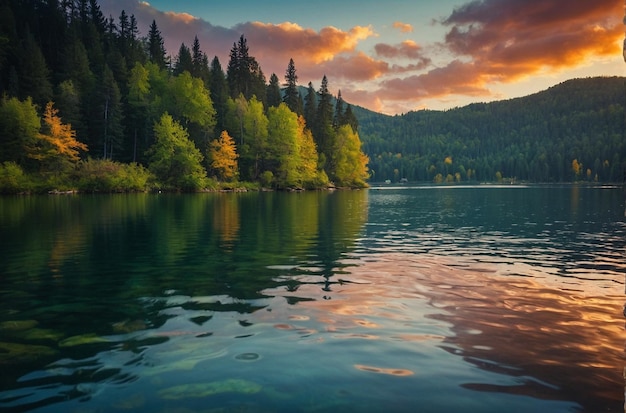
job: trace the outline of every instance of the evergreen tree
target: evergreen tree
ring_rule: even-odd
[[[283,101],[291,111],[299,115],[303,115],[303,106],[301,97],[297,87],[297,83],[298,77],[296,73],[295,64],[293,60],[294,59],[290,59],[285,75],[285,90],[284,94]]]
[[[70,79],[62,82],[57,86],[57,90],[55,96],[56,107],[58,108],[59,114],[64,121],[72,125],[73,129],[77,131],[77,137],[79,139],[78,130],[84,130],[81,109],[81,97],[78,89],[75,85],[73,81]]]
[[[148,38],[148,46],[149,60],[157,65],[160,69],[166,69],[167,67],[166,53],[164,45],[164,41],[162,37],[161,33],[158,28],[155,20],[154,19],[149,29]]]
[[[271,74],[269,84],[267,87],[267,94],[266,92],[267,100],[267,107],[276,107],[282,102],[279,80],[275,73]]]
[[[335,110],[333,120],[333,128],[337,129],[345,124],[344,111],[344,103],[340,89],[336,99]]]
[[[317,95],[312,83],[310,81],[308,85],[307,93],[304,100],[304,118],[307,126],[312,132],[315,128],[315,122],[317,110]]]
[[[145,50],[143,42],[139,37],[139,31],[137,25],[137,21],[134,15],[131,15],[130,18],[129,35],[128,39],[129,43],[129,48],[126,52],[125,57],[130,68],[135,62],[145,63],[147,61],[148,57]]]
[[[124,112],[122,107],[120,90],[111,70],[105,65],[103,76],[103,80],[100,91],[102,121],[101,131],[102,137],[103,159],[113,159],[114,153],[117,154],[123,147],[124,136],[123,123]]]
[[[355,133],[359,132],[358,131],[358,121],[357,117],[353,113],[351,105],[348,104],[344,113],[344,124],[350,125]]]
[[[175,60],[173,74],[178,75],[186,71],[193,75],[195,66],[193,61],[191,52],[189,48],[182,42],[178,54]]]
[[[245,37],[242,34],[239,41],[233,44],[230,54],[230,58],[226,74],[229,87],[230,95],[233,99],[242,94],[246,99],[250,99],[252,96],[256,96],[260,101],[265,101],[265,78],[261,69],[255,58],[249,55],[249,51]]]
[[[130,22],[129,17],[124,10],[122,10],[118,19],[119,23],[118,33],[119,33],[118,41],[120,50],[123,55],[126,56],[130,47],[131,36],[130,29]]]
[[[201,51],[200,44],[197,36],[195,36],[192,48],[192,59],[193,69],[191,72],[193,76],[202,79],[207,87],[209,86],[210,82],[210,71],[208,59],[207,55]]]
[[[106,29],[106,20],[101,10],[97,0],[89,0],[89,8],[90,20],[94,25],[100,34],[104,33]]]
[[[142,155],[148,147],[148,141],[150,118],[148,111],[149,106],[150,90],[149,71],[138,61],[130,72],[128,83],[128,93],[127,97],[128,109],[126,119],[128,120],[127,125],[127,129],[131,134],[132,147],[128,151],[133,162],[139,161],[142,157]]]
[[[323,162],[331,159],[330,155],[332,154],[334,135],[333,124],[333,113],[332,96],[329,91],[327,78],[324,74],[319,91],[319,99],[316,113],[315,128],[313,131],[314,138]]]
[[[255,97],[267,107],[267,103],[266,90],[267,89],[266,80],[262,70],[257,61],[252,56],[250,66],[251,74],[250,79],[249,96],[246,97],[249,99]]]
[[[86,97],[86,95],[91,89],[95,82],[95,77],[90,68],[88,54],[85,46],[75,30],[70,30],[63,52],[63,64],[60,75],[62,80],[72,80],[81,95]]]
[[[52,87],[48,68],[44,57],[35,39],[31,33],[27,32],[26,36],[23,42],[19,70],[19,87],[20,97],[24,99],[31,97],[34,103],[42,106],[52,98]]]
[[[227,68],[227,72],[226,74],[229,87],[230,95],[233,99],[242,94],[246,97],[249,93],[250,75],[250,60],[249,51],[245,37],[241,35],[238,43],[234,43],[229,56],[230,59]]]
[[[219,132],[225,129],[224,117],[226,112],[226,103],[228,99],[228,84],[220,63],[218,58],[216,55],[211,62],[209,87],[211,99],[213,102],[216,113],[216,122],[215,135],[219,134]]]

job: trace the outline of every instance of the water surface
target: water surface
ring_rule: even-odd
[[[198,411],[381,411],[570,412],[623,410],[624,289],[626,234],[623,190],[616,187],[385,187],[362,191],[283,193],[21,197],[0,198],[0,411]]]

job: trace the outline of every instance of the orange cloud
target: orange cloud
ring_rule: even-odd
[[[368,26],[356,26],[347,31],[343,31],[334,27],[324,27],[318,32],[311,29],[305,29],[294,23],[273,24],[257,22],[252,22],[235,26],[240,31],[246,34],[251,45],[258,45],[259,56],[268,55],[279,55],[284,56],[298,54],[315,64],[331,60],[341,53],[354,51],[359,42],[374,35],[372,28]]]
[[[425,99],[454,95],[494,97],[488,86],[495,83],[508,83],[546,71],[555,71],[583,65],[590,59],[613,56],[621,52],[619,44],[624,32],[621,20],[623,5],[613,0],[598,0],[594,2],[570,2],[566,4],[558,0],[549,0],[530,2],[523,0],[481,0],[468,3],[458,8],[441,23],[451,27],[446,36],[444,46],[451,52],[459,57],[444,65],[422,74],[405,77],[387,78],[381,81],[377,90],[373,92],[387,108],[400,101],[418,103]],[[401,55],[402,47],[377,44],[376,51],[379,56],[394,57]],[[402,73],[392,67],[391,73]]]
[[[600,0],[584,2],[569,2],[565,4],[559,0],[549,0],[529,2],[524,0],[484,0],[470,2],[458,8],[441,23],[452,27],[445,37],[445,44],[454,54],[468,56],[486,69],[498,70],[504,82],[515,80],[520,76],[533,74],[542,69],[560,69],[579,65],[592,56],[612,56],[620,50],[617,42],[623,35],[623,28],[619,16],[623,15],[623,5],[613,0]]]
[[[393,23],[393,27],[400,30],[403,33],[409,33],[413,32],[413,26],[407,23],[399,22],[401,21],[397,21]]]
[[[374,48],[375,48],[376,54],[379,56],[390,58],[407,57],[405,58],[418,59],[423,58],[423,54],[421,46],[411,40],[407,40],[397,45],[392,45],[381,43],[376,44]]]
[[[456,60],[444,67],[433,69],[427,73],[408,77],[385,80],[380,85],[380,89],[376,92],[383,100],[418,100],[422,98],[430,98],[456,94],[475,96],[489,95],[489,90],[484,86],[488,77],[481,72],[480,68],[471,63],[466,63]]]
[[[151,21],[155,20],[164,38],[167,51],[174,56],[182,42],[190,46],[197,35],[202,49],[209,57],[218,56],[224,68],[227,64],[229,50],[242,34],[247,38],[251,55],[256,58],[266,76],[275,73],[282,79],[290,58],[294,58],[300,84],[305,85],[310,81],[318,84],[324,74],[328,76],[334,91],[341,89],[345,100],[377,110],[394,111],[416,107],[428,99],[446,97],[450,95],[494,97],[490,89],[495,83],[510,83],[529,76],[581,66],[596,59],[620,54],[624,30],[621,20],[624,12],[622,3],[614,0],[577,1],[564,3],[560,0],[474,0],[458,7],[439,23],[448,29],[435,55],[430,55],[438,44],[422,46],[410,39],[397,44],[377,43],[369,55],[360,47],[363,42],[377,36],[371,26],[357,25],[346,31],[332,26],[315,30],[290,22],[275,24],[256,22],[245,22],[229,28],[218,26],[185,13],[161,12],[145,2],[122,0],[99,0],[104,15],[118,16],[122,10],[135,15],[141,35],[146,35]],[[392,26],[406,34],[413,29],[410,24],[396,21]],[[436,58],[438,68],[431,58]]]
[[[315,69],[316,71],[306,70],[302,73],[309,73],[314,77],[325,74],[334,80],[366,81],[378,78],[390,71],[389,64],[383,61],[374,59],[366,54],[360,52],[355,54],[337,56],[331,61],[326,62]]]
[[[194,22],[199,19],[187,13],[185,13],[165,12],[165,15],[175,20],[188,24]]]

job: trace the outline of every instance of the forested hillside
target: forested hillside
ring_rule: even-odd
[[[148,27],[139,27],[135,18],[121,10],[118,16],[104,17],[96,0],[0,0],[0,192],[37,192],[73,189],[88,191],[198,190],[241,187],[289,189],[337,186],[362,187],[369,176],[372,181],[466,182],[507,181],[560,182],[583,181],[622,182],[626,168],[625,107],[625,78],[576,79],[528,97],[486,104],[475,104],[447,111],[421,111],[390,117],[353,106],[329,93],[329,79],[322,77],[319,87],[299,85],[295,62],[286,62],[283,77],[272,73],[268,80],[248,47],[245,36],[235,39],[226,66],[203,50],[197,37],[167,53],[156,20]]]
[[[626,132],[625,127],[626,79],[618,76],[570,80],[542,92],[525,97],[491,103],[479,103],[446,111],[419,111],[393,117],[381,115],[355,108],[354,112],[358,119],[364,150],[370,157],[370,168],[373,181],[400,180],[438,182],[472,182],[493,181],[501,179],[537,182],[562,182],[581,181],[622,182],[626,168]]]
[[[296,67],[293,60],[285,63],[284,83],[275,73],[267,80],[259,64],[249,50],[245,36],[235,39],[225,69],[217,57],[209,58],[196,37],[176,51],[165,51],[163,37],[155,20],[149,27],[138,27],[135,17],[120,10],[118,16],[104,17],[96,0],[0,0],[0,192],[16,192],[78,189],[88,191],[119,191],[157,189],[194,191],[209,188],[241,187],[291,189],[337,186],[362,187],[368,177],[367,164],[350,107],[340,99],[333,103],[326,76],[307,100],[298,93]]]

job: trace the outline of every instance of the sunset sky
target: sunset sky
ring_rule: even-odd
[[[397,114],[419,109],[446,109],[478,101],[483,102],[527,95],[575,77],[626,75],[626,64],[622,56],[624,4],[622,0],[481,0],[386,0],[309,0],[237,0],[233,1],[157,0],[146,2],[131,0],[99,0],[103,13],[116,19],[123,9],[137,18],[140,35],[145,36],[153,19],[164,37],[167,53],[174,57],[183,41],[190,48],[197,34],[203,52],[211,59],[217,55],[225,71],[229,52],[242,33],[247,38],[250,54],[256,58],[268,80],[272,73],[276,73],[282,83],[290,57],[294,59],[299,84],[305,86],[311,81],[317,90],[323,75],[327,75],[331,94],[340,91],[347,102],[388,114]]]

